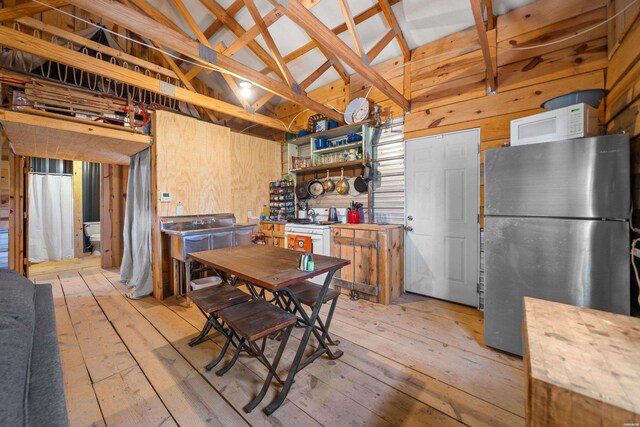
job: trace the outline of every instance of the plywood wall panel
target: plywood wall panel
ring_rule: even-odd
[[[177,205],[181,203],[187,215],[229,212],[233,210],[233,201],[229,190],[231,182],[230,143],[230,129],[176,114],[158,110],[155,117],[156,135],[156,160],[157,192],[171,192],[172,201],[168,203],[158,203],[158,216],[176,216]],[[161,195],[155,194],[156,199]]]
[[[229,189],[233,199],[233,210],[238,222],[247,223],[247,211],[252,211],[254,216],[259,216],[262,206],[269,203],[269,183],[280,178],[281,147],[279,142],[267,140],[260,138],[233,132],[229,135],[231,139],[231,160],[232,168],[237,171],[232,178]]]

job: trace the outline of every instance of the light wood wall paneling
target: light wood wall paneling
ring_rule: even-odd
[[[170,203],[158,203],[158,217],[175,215],[178,204],[183,206],[185,215],[231,212],[233,208],[233,200],[231,192],[230,129],[191,118],[163,111],[157,111],[155,117],[156,135],[156,159],[157,191],[153,198],[159,199],[159,192],[170,192],[172,199]]]
[[[231,132],[231,168],[239,172],[231,172],[232,177],[229,189],[233,198],[233,211],[238,222],[247,222],[247,211],[252,211],[254,216],[258,216],[263,205],[269,203],[269,183],[280,178],[280,143],[248,135]]]
[[[82,161],[73,161],[73,194],[74,216],[74,257],[77,258],[84,256],[84,246],[83,213],[83,199],[82,176]]]
[[[120,267],[123,253],[123,231],[128,173],[128,167],[117,165],[111,165],[103,164],[101,168],[102,179],[101,186],[101,240],[102,268],[107,268]]]
[[[27,172],[28,158],[16,155],[10,148],[9,153],[9,183],[10,187],[9,204],[10,213],[9,222],[9,268],[22,274],[28,276],[28,230],[28,208],[27,201],[28,187]]]

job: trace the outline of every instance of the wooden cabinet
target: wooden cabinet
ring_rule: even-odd
[[[388,304],[404,292],[404,278],[403,229],[401,225],[353,224],[332,225],[331,255],[337,257],[351,260],[351,264],[340,270],[333,279],[333,287],[345,293],[357,292],[359,297],[370,301]]]
[[[275,246],[283,248],[287,247],[286,246],[286,242],[284,234],[285,232],[285,223],[276,223],[269,221],[260,221],[260,230],[265,236],[265,241],[266,245]]]

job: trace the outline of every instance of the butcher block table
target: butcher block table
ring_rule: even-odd
[[[241,281],[247,285],[255,298],[260,298],[265,294],[255,291],[257,287],[276,294],[281,293],[286,294],[293,302],[305,324],[304,333],[282,389],[274,401],[264,409],[265,413],[271,414],[283,403],[294,381],[296,373],[322,355],[327,354],[332,358],[341,357],[342,351],[332,352],[315,326],[320,311],[334,274],[343,267],[349,264],[349,260],[313,254],[315,271],[303,271],[298,269],[302,252],[267,245],[246,245],[244,246],[230,247],[207,251],[189,253],[192,258],[212,268],[217,272],[235,276],[234,283]],[[289,291],[288,287],[325,273],[327,273],[310,316],[306,311],[293,292]],[[318,349],[303,360],[303,356],[312,333],[320,343]]]
[[[526,400],[526,420],[528,426],[638,426],[640,422],[640,319],[579,307],[525,297],[524,311],[525,316],[523,330],[525,338]]]

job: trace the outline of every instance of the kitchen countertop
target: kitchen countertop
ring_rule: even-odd
[[[559,425],[638,425],[640,417],[640,319],[591,309],[578,307],[526,297],[524,302],[525,363],[528,390],[526,406],[527,424],[533,426],[554,424]]]
[[[366,230],[377,231],[382,231],[390,229],[399,228],[404,226],[400,224],[384,224],[362,223],[359,224],[335,224],[330,226],[331,228],[352,229]]]

